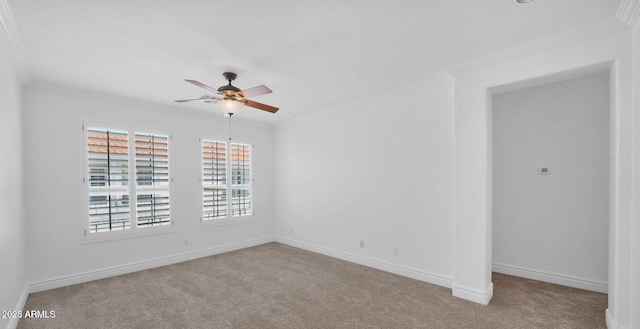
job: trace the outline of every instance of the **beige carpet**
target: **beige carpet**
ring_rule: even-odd
[[[607,303],[607,295],[498,274],[494,274],[494,298],[487,307],[452,297],[451,290],[276,243],[264,245],[164,267],[32,294],[28,299],[24,310],[55,310],[55,319],[22,319],[17,328],[345,328],[581,328],[605,328],[604,313]]]

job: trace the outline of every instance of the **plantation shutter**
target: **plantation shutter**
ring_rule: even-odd
[[[136,185],[136,203],[137,227],[145,227],[171,224],[170,213],[170,201],[169,197],[170,187],[168,141],[168,136],[143,133],[135,133]]]
[[[128,177],[128,133],[123,131],[111,130],[96,128],[87,128],[87,181],[89,189],[89,232],[93,233],[105,231],[130,229],[130,218]]]
[[[231,175],[232,185],[231,183],[232,203],[232,216],[243,216],[252,214],[251,193],[251,145],[232,143],[231,146],[231,164],[232,168]]]
[[[203,191],[203,220],[208,220],[227,217],[227,170],[226,143],[217,141],[207,140],[202,140],[202,169],[203,175],[202,179]]]

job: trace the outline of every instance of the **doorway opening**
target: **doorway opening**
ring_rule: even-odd
[[[544,80],[544,84],[530,81],[527,86],[515,85],[492,90],[490,113],[491,130],[490,145],[491,180],[492,272],[511,275],[604,293],[608,293],[611,152],[610,103],[610,76],[608,68],[594,71],[583,71],[571,76],[563,75]]]

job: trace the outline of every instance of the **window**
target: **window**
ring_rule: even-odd
[[[129,189],[128,184],[128,132],[90,128],[87,133],[87,139],[89,182],[89,232],[97,232],[130,229]]]
[[[237,144],[231,143],[231,150],[232,176],[232,183],[231,187],[232,195],[232,216],[238,216],[251,215],[251,177],[250,154],[250,145]]]
[[[210,220],[252,215],[251,191],[252,187],[251,164],[251,145],[208,140],[202,140],[202,160],[203,220]]]
[[[203,184],[203,190],[204,210],[203,219],[207,220],[227,217],[227,197],[226,150],[226,143],[214,141],[202,141],[203,153],[203,176],[202,180]]]
[[[86,235],[97,233],[115,231],[130,231],[140,228],[167,225],[171,224],[170,209],[169,141],[169,136],[146,133],[133,133],[129,131],[90,127],[86,129],[87,156],[86,161],[89,205],[88,223],[85,231]],[[135,183],[130,184],[130,173],[135,173]]]
[[[135,133],[135,139],[136,161],[136,197],[137,201],[136,205],[137,223],[137,227],[165,225],[170,223],[169,208],[169,172],[168,149],[168,136],[164,136],[140,133]]]

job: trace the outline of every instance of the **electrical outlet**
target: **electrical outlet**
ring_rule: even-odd
[[[360,248],[364,248],[364,241],[360,241]]]
[[[397,247],[393,249],[394,256],[395,254],[396,256],[399,255],[399,247],[398,249]]]
[[[184,239],[184,246],[188,246],[189,244],[189,240],[188,239]]]

